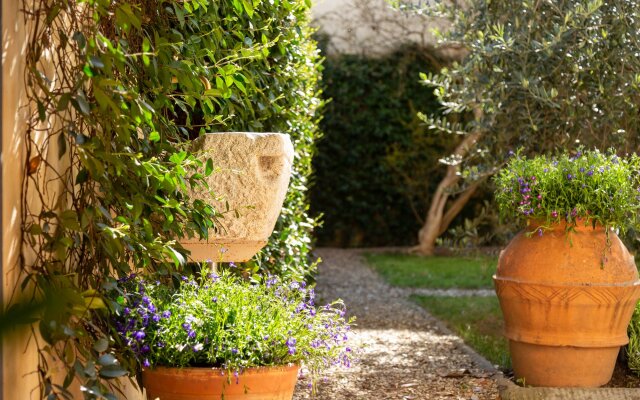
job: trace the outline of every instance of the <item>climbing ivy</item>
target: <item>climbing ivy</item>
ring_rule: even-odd
[[[215,160],[202,161],[189,151],[189,140],[209,131],[253,130],[290,132],[297,152],[292,184],[278,228],[268,250],[254,263],[255,269],[300,276],[311,270],[307,258],[310,231],[315,223],[306,216],[305,191],[317,121],[316,110],[321,104],[315,89],[318,57],[307,25],[309,2],[294,0],[137,0],[119,3],[108,0],[24,0],[23,9],[30,30],[27,59],[26,82],[33,110],[25,136],[27,159],[23,182],[23,244],[19,288],[27,295],[25,300],[47,305],[36,317],[39,323],[32,328],[32,338],[37,342],[42,396],[50,399],[67,398],[70,385],[75,379],[82,385],[85,398],[115,398],[111,380],[136,371],[136,363],[118,352],[110,336],[109,315],[113,305],[102,295],[122,277],[145,269],[168,273],[181,270],[187,255],[177,240],[183,237],[204,237],[220,218],[230,218],[204,202],[189,198],[187,189],[206,185],[203,178],[214,170]],[[55,382],[50,374],[52,358],[63,364],[66,374],[62,382]]]

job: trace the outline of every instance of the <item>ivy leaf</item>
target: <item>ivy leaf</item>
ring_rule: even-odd
[[[82,49],[86,46],[86,39],[83,33],[78,31],[77,31],[73,34],[72,39],[77,42],[81,50]]]
[[[107,339],[103,338],[96,340],[96,342],[93,346],[93,349],[98,352],[103,352],[107,350],[108,348],[109,342]]]
[[[61,132],[58,136],[58,142],[57,140],[58,148],[58,159],[60,159],[63,157],[67,150],[67,140],[63,132]]]
[[[111,354],[105,354],[98,358],[98,364],[99,364],[106,367],[106,366],[117,365],[118,363],[117,359]]]
[[[46,109],[43,103],[39,100],[37,102],[38,116],[40,121],[44,122],[46,119]]]
[[[60,213],[59,218],[61,226],[68,229],[76,231],[81,231],[81,229],[77,216],[76,212],[73,210],[65,210]]]
[[[77,106],[76,108],[81,112],[86,115],[90,114],[91,110],[90,106],[85,97],[83,94],[80,94],[75,97],[75,99]]]
[[[100,57],[94,55],[90,57],[90,62],[91,66],[96,68],[103,69],[105,66],[103,62]]]
[[[116,378],[121,377],[127,375],[127,371],[117,364],[113,365],[109,365],[105,366],[100,369],[99,374],[101,377],[108,378]]]
[[[205,176],[210,176],[213,171],[214,168],[212,159],[207,159],[205,171]]]
[[[170,255],[176,267],[177,267],[185,263],[185,260],[183,255],[170,246],[167,247],[170,251]]]
[[[253,17],[254,11],[254,7],[251,0],[242,0],[242,4],[243,4],[245,10],[249,17]]]

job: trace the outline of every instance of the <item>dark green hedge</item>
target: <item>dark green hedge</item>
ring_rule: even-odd
[[[324,136],[318,143],[318,154],[314,159],[315,181],[311,192],[312,214],[323,215],[323,226],[316,231],[320,245],[352,246],[406,245],[414,243],[428,203],[428,199],[439,178],[438,158],[449,151],[451,139],[429,133],[427,128],[416,116],[417,112],[437,112],[438,105],[431,90],[419,84],[419,73],[434,71],[440,63],[429,50],[412,47],[405,47],[385,57],[376,58],[348,55],[327,58],[324,63],[323,82],[325,99],[329,99],[321,125]]]

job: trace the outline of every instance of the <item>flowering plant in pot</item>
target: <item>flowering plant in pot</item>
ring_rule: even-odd
[[[613,152],[585,151],[581,149],[575,154],[564,154],[554,158],[546,156],[524,158],[516,154],[496,178],[496,199],[503,216],[509,216],[526,223],[526,229],[515,237],[501,253],[494,281],[505,320],[505,334],[509,341],[515,375],[536,386],[600,386],[610,381],[619,347],[629,342],[625,331],[640,293],[638,273],[633,259],[615,232],[637,226],[640,203],[640,159],[635,155],[620,157]]]
[[[178,279],[157,280],[134,277],[122,281],[116,295],[117,310],[114,325],[116,336],[124,349],[135,356],[143,367],[142,382],[149,398],[166,400],[187,398],[210,399],[242,399],[247,398],[274,399],[291,399],[300,366],[304,365],[310,372],[314,382],[322,371],[334,365],[350,366],[353,351],[348,346],[348,337],[352,321],[345,319],[345,308],[341,300],[317,308],[314,303],[314,289],[306,287],[305,282],[285,282],[276,277],[261,278],[257,281],[246,281],[228,272],[218,274],[182,276]]]

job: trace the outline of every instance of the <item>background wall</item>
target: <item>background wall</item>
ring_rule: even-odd
[[[423,47],[435,45],[435,38],[431,32],[433,28],[443,29],[448,25],[444,20],[428,18],[422,15],[405,13],[392,9],[385,0],[314,0],[314,6],[312,10],[314,21],[320,32],[329,36],[330,40],[327,49],[329,54],[339,53],[346,54],[380,55],[394,51],[398,45],[413,44]]]

